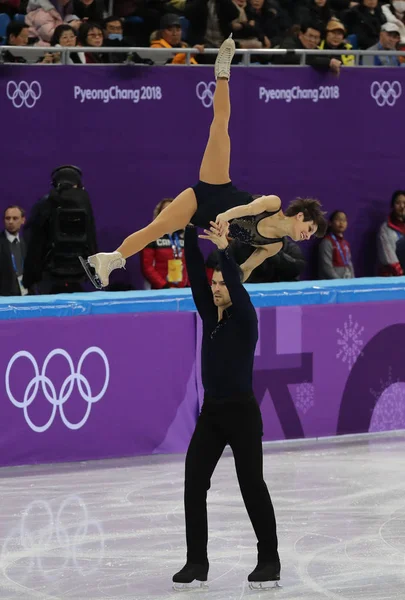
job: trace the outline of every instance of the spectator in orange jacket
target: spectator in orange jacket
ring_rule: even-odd
[[[182,36],[181,23],[180,19],[177,15],[168,13],[162,17],[160,24],[160,28],[157,33],[156,38],[151,41],[151,48],[164,48],[168,49],[173,48],[186,48],[187,44],[181,40]],[[167,62],[171,64],[186,64],[187,60],[186,54],[182,53],[176,53],[173,58]],[[204,46],[198,44],[193,47],[200,52],[204,52]],[[190,64],[198,64],[194,56],[190,56]]]
[[[189,284],[184,255],[184,231],[178,231],[171,234],[167,234],[150,244],[141,251],[141,268],[144,277],[152,289],[177,288],[189,287]],[[165,198],[156,206],[153,214],[154,219],[174,200],[171,198]]]

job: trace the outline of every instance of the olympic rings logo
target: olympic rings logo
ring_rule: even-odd
[[[104,395],[109,384],[110,372],[108,360],[104,352],[99,347],[89,347],[80,357],[76,371],[71,357],[64,349],[56,349],[50,352],[44,362],[41,372],[33,355],[26,351],[17,352],[10,360],[6,369],[5,380],[6,391],[9,399],[16,407],[22,408],[26,422],[33,431],[41,433],[49,429],[54,421],[58,408],[63,422],[68,429],[77,430],[84,426],[89,417],[92,405],[100,400]],[[31,363],[34,370],[34,376],[27,385],[22,401],[15,399],[10,387],[10,373],[15,362],[21,358],[27,358]],[[105,374],[104,383],[100,392],[93,396],[89,381],[82,373],[83,362],[92,353],[100,356],[104,364]],[[41,383],[42,393],[52,406],[52,412],[47,422],[43,425],[36,425],[31,419],[28,413],[28,409],[36,397]],[[71,395],[76,382],[82,399],[87,403],[87,409],[82,419],[76,423],[71,423],[66,416],[64,410],[64,405]],[[54,384],[46,374],[47,369],[51,359],[56,356],[60,356],[66,359],[71,373],[63,382],[58,394]]]
[[[375,100],[378,106],[382,107],[386,105],[391,107],[395,105],[396,101],[398,100],[402,93],[402,87],[399,81],[395,81],[391,83],[387,81],[381,82],[374,81],[371,86],[370,90],[372,98]]]
[[[36,103],[42,95],[42,91],[41,86],[38,81],[34,81],[30,84],[25,81],[22,81],[17,84],[14,80],[7,83],[6,93],[15,108],[20,108],[24,106],[28,108],[34,107]]]
[[[213,96],[215,91],[216,85],[214,81],[212,81],[208,84],[202,81],[197,84],[196,89],[196,93],[197,97],[202,103],[205,108],[210,108],[213,103]]]
[[[24,568],[16,571],[18,578],[15,582],[22,586],[33,571],[36,578],[39,574],[46,580],[56,583],[65,576],[65,571],[75,571],[82,576],[86,577],[99,570],[102,565],[105,553],[105,536],[101,523],[97,520],[90,517],[87,505],[81,497],[76,495],[70,495],[61,502],[59,508],[45,499],[32,501],[22,512],[22,516],[19,523],[10,530],[2,546],[1,559],[3,573],[7,573],[7,577],[10,581],[10,567],[15,561],[17,555],[24,563]],[[89,542],[92,544],[91,560],[89,560],[88,549]]]

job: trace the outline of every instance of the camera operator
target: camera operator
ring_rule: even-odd
[[[89,196],[82,183],[82,173],[79,168],[71,165],[57,167],[52,173],[52,190],[33,207],[26,229],[28,233],[28,244],[24,270],[23,285],[32,293],[47,294],[83,292],[82,283],[86,278],[79,261],[78,256],[97,253],[96,233],[93,213]]]

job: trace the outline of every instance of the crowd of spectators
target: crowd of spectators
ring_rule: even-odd
[[[205,48],[218,48],[225,37],[233,33],[238,48],[259,49],[270,48],[336,50],[336,55],[311,55],[309,62],[313,67],[338,72],[339,68],[354,65],[354,55],[342,55],[338,51],[354,49],[391,50],[405,48],[405,0],[130,0],[0,0],[0,29],[5,28],[2,43],[13,46],[37,45],[41,46],[100,47],[124,48],[122,53],[87,53],[79,51],[71,55],[70,62],[93,63],[114,63],[127,61],[152,63],[150,59],[125,52],[127,47],[195,48],[197,52],[193,57],[192,64],[212,62],[215,57],[203,53]],[[254,61],[263,63],[292,64],[299,62],[300,57],[293,52],[284,55],[270,56],[257,55]],[[401,63],[396,57],[365,57],[364,62],[368,65],[394,66]],[[60,54],[48,52],[32,62],[53,63],[60,62]],[[27,62],[27,54],[7,52],[4,62]],[[167,59],[175,64],[186,63],[184,52]],[[3,27],[8,19],[8,27]]]

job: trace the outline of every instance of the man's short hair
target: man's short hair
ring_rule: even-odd
[[[17,205],[9,205],[4,211],[3,215],[3,219],[5,218],[6,212],[10,209],[17,209],[20,211],[22,219],[24,216],[25,218],[25,210],[21,207]]]
[[[322,238],[325,234],[327,229],[327,222],[325,216],[325,212],[321,210],[321,205],[318,200],[311,198],[297,198],[290,203],[284,214],[289,217],[294,216],[302,212],[304,216],[304,221],[313,221],[317,226],[316,237]]]
[[[319,23],[310,21],[305,21],[300,25],[300,29],[301,33],[305,34],[306,33],[308,29],[313,29],[321,33],[322,35],[322,27]]]
[[[8,25],[6,31],[6,39],[8,44],[9,40],[9,39],[12,34],[14,37],[18,37],[21,33],[23,29],[29,29],[28,24],[27,26],[24,22],[18,21],[11,21]]]
[[[242,270],[239,265],[237,265],[240,281],[243,282],[243,279],[244,275]],[[221,267],[219,263],[216,263],[213,270],[215,274],[215,272],[221,272],[222,274],[222,270]]]
[[[121,18],[116,16],[111,15],[103,20],[103,28],[105,29],[108,23],[115,22],[120,22],[122,26],[123,24],[123,22]]]

